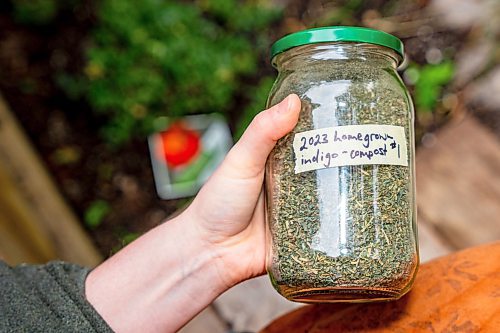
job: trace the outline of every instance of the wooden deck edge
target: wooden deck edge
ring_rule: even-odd
[[[8,178],[15,186],[10,191],[25,212],[32,220],[29,224],[26,218],[22,218],[17,213],[17,218],[9,216],[17,220],[8,222],[19,226],[24,222],[24,228],[33,229],[38,238],[42,237],[41,244],[53,244],[45,249],[45,253],[52,252],[49,248],[53,247],[54,257],[49,259],[58,259],[92,267],[101,262],[102,257],[63,198],[40,158],[35,151],[17,121],[0,94],[0,163],[4,172],[4,179]],[[2,249],[4,256],[8,257],[7,249]],[[27,236],[26,241],[29,242],[31,238]],[[21,211],[17,207],[14,211]],[[30,223],[35,223],[36,227]]]

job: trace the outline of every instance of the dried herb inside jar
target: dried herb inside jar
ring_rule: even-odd
[[[268,161],[268,173],[273,172],[273,181],[267,180],[269,225],[272,237],[272,276],[274,284],[286,296],[306,287],[314,293],[313,289],[338,288],[362,288],[371,287],[390,290],[402,289],[414,272],[417,260],[413,226],[414,221],[412,175],[409,167],[394,165],[350,165],[297,173],[294,172],[295,160],[293,145],[294,134],[318,128],[317,119],[326,119],[337,126],[356,124],[382,124],[404,127],[409,150],[412,145],[409,115],[409,101],[389,81],[393,79],[385,73],[357,61],[341,63],[338,71],[332,69],[332,63],[316,64],[309,74],[303,71],[291,73],[286,81],[280,82],[283,96],[278,93],[272,98],[279,101],[287,92],[294,91],[302,98],[302,109],[298,125],[294,131],[278,142]],[[322,70],[316,66],[326,66],[324,72],[329,73],[323,82],[339,82],[348,77],[350,81],[348,88],[339,93],[339,85],[325,86],[311,85],[307,77]],[[363,82],[378,82],[369,86]]]

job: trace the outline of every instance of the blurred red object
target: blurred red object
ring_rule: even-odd
[[[161,149],[157,152],[159,159],[165,161],[169,167],[174,168],[189,164],[199,153],[201,149],[200,134],[195,130],[189,128],[181,121],[173,123],[166,131],[160,133],[160,139],[162,144],[157,146]]]

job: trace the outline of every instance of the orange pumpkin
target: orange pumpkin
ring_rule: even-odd
[[[354,332],[500,332],[500,241],[491,244],[469,249],[443,257],[422,265],[419,271],[412,291],[398,301],[380,303],[350,304],[342,303],[305,306],[278,319],[268,326],[262,333],[304,332],[313,333]]]

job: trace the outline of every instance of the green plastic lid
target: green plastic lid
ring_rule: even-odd
[[[403,57],[404,55],[404,49],[402,41],[390,34],[377,30],[359,27],[333,26],[305,30],[290,34],[285,36],[274,43],[271,48],[271,59],[275,57],[276,55],[294,47],[310,44],[330,42],[354,42],[375,44],[391,48]]]

